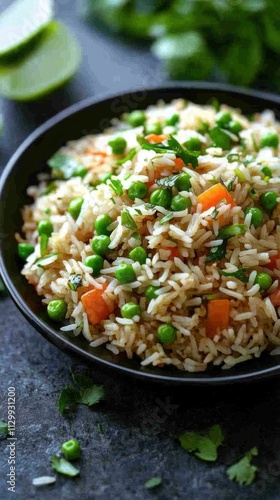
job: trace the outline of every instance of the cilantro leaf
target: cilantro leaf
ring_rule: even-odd
[[[198,165],[198,162],[197,157],[199,154],[198,152],[198,155],[193,152],[191,152],[186,149],[171,135],[167,141],[168,144],[170,148],[171,148],[176,152],[176,156],[177,156],[182,159],[186,166],[190,163],[195,169]]]
[[[86,172],[85,167],[78,161],[73,157],[60,153],[56,153],[48,162],[48,166],[56,171],[59,177],[61,177],[65,179],[69,179],[74,176],[77,175],[81,176],[81,172],[84,172],[84,176]]]
[[[151,478],[145,482],[145,487],[148,489],[152,489],[162,484],[162,480],[161,477],[153,477]]]
[[[80,274],[74,274],[72,275],[71,275],[68,282],[68,287],[71,289],[69,290],[76,291],[81,285],[82,287],[82,275]]]
[[[111,179],[108,185],[110,186],[117,196],[121,196],[123,193],[123,187],[121,181],[117,179]]]
[[[249,280],[245,273],[248,271],[248,268],[242,268],[234,272],[229,272],[220,270],[220,273],[224,276],[230,276],[235,277],[241,281],[245,283],[247,283]]]
[[[198,161],[197,158],[200,153],[191,152],[185,149],[171,134],[167,140],[167,145],[161,143],[153,144],[149,143],[146,139],[142,137],[138,137],[137,139],[143,149],[156,151],[154,152],[159,153],[173,153],[178,157],[182,159],[186,166],[190,163],[195,169],[198,165]]]
[[[72,373],[72,377],[75,383],[78,387],[71,386],[67,386],[64,388],[62,390],[57,403],[59,412],[63,413],[68,410],[75,408],[77,404],[82,404],[88,406],[92,406],[100,401],[105,395],[105,391],[103,387],[94,384],[91,378],[86,375],[82,374],[78,374]]]
[[[156,184],[160,186],[171,187],[173,187],[180,174],[175,174],[177,175],[167,176],[169,177],[164,177],[156,179]]]
[[[79,390],[71,386],[67,386],[62,389],[62,390],[57,403],[59,412],[62,413],[73,408],[76,404],[78,402],[79,396]]]
[[[235,481],[240,485],[248,485],[252,484],[255,478],[258,467],[251,465],[252,457],[258,455],[258,451],[256,447],[254,447],[246,453],[244,457],[240,459],[237,463],[228,468],[226,472],[230,480]]]
[[[224,240],[222,244],[218,246],[212,247],[211,248],[206,258],[206,263],[207,263],[214,262],[212,261],[218,262],[224,258],[226,254],[227,246],[227,240]]]
[[[215,424],[217,425],[212,426],[208,431],[209,438],[211,439],[216,446],[220,446],[223,442],[224,440],[224,438],[220,425]]]
[[[133,159],[137,152],[137,148],[133,148],[124,158],[117,160],[116,164],[121,165],[125,163],[125,162]]]
[[[127,228],[131,230],[137,229],[137,226],[133,218],[130,213],[125,210],[124,210],[121,215],[121,222],[122,226]]]
[[[192,432],[187,432],[184,434],[178,436],[178,438],[182,447],[189,452],[195,452],[195,455],[199,458],[206,461],[215,461],[217,458],[217,449],[222,443],[224,439],[221,429],[219,425],[215,425],[209,429],[200,433]]]
[[[105,394],[104,388],[102,386],[92,385],[92,387],[83,389],[80,390],[79,400],[77,402],[79,403],[90,407],[97,403],[102,399],[104,398]]]
[[[169,212],[160,220],[159,224],[161,225],[169,221],[174,218],[174,216],[173,212]]]
[[[9,433],[8,424],[3,421],[0,421],[0,435],[2,435],[7,436]]]
[[[54,455],[52,457],[50,462],[53,469],[60,474],[70,477],[75,477],[80,474],[80,473],[79,469],[78,469],[69,462],[63,458],[60,458]]]

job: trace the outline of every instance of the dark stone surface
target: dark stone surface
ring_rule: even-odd
[[[0,419],[7,420],[7,389],[12,386],[16,388],[16,454],[16,492],[13,497],[22,500],[37,499],[131,499],[233,499],[280,499],[280,440],[279,436],[280,408],[279,381],[273,380],[258,385],[196,390],[192,388],[182,390],[165,387],[145,385],[126,379],[118,379],[110,374],[100,374],[94,366],[88,371],[96,381],[105,385],[107,398],[92,410],[86,407],[80,407],[68,417],[58,414],[56,403],[61,388],[71,382],[70,367],[87,371],[79,360],[67,356],[45,341],[22,317],[8,297],[0,299],[0,360]],[[43,102],[28,105],[3,102],[6,130],[0,144],[0,160],[2,169],[7,160],[21,142],[35,127],[60,110],[82,98],[110,90],[116,91],[161,81],[162,77],[155,62],[145,49],[128,46],[122,42],[95,31],[78,20],[72,0],[60,0],[57,4],[57,15],[68,23],[78,35],[84,51],[84,61],[80,72],[68,86]],[[217,462],[213,464],[203,463],[180,448],[173,436],[187,430],[200,430],[220,422],[226,435],[225,445],[221,448]],[[61,443],[73,437],[78,438],[84,454],[79,462],[82,477],[73,480],[58,476],[55,485],[38,489],[32,487],[32,478],[44,475],[53,475],[49,462],[51,455],[59,452]],[[252,446],[259,446],[259,456],[256,460],[260,470],[256,483],[250,487],[240,487],[227,479],[225,469]],[[0,499],[7,499],[13,494],[7,491],[8,455],[7,441],[0,440]],[[156,474],[163,478],[162,486],[150,492],[144,488],[145,481]],[[102,435],[98,423],[104,428]]]

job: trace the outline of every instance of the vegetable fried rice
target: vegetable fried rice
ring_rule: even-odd
[[[23,238],[17,234],[19,256],[26,261],[22,273],[41,297],[50,317],[66,335],[84,335],[92,347],[103,345],[114,354],[126,353],[127,357],[138,356],[142,365],[164,366],[168,364],[189,372],[205,371],[209,365],[218,365],[225,369],[260,355],[266,348],[276,354],[280,351],[280,237],[279,217],[280,211],[280,171],[279,140],[280,124],[275,121],[273,112],[267,110],[248,119],[238,110],[217,104],[202,106],[177,99],[170,104],[160,103],[143,111],[135,111],[114,122],[109,130],[69,143],[49,160],[49,174],[39,175],[40,185],[29,187],[28,194],[34,198],[34,203],[23,208]]]

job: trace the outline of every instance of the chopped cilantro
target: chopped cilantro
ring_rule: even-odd
[[[75,408],[77,404],[82,404],[88,406],[92,406],[97,403],[104,398],[105,394],[104,388],[102,386],[94,385],[94,384],[90,377],[83,374],[72,374],[74,382],[78,387],[71,386],[67,386],[64,388],[62,390],[57,403],[59,412],[63,413],[67,410]]]
[[[121,159],[116,162],[119,165],[121,165],[125,163],[125,162],[133,159],[137,152],[137,148],[133,148],[125,157]]]
[[[9,433],[8,424],[3,421],[0,421],[0,435],[2,435],[7,436]]]
[[[80,393],[79,400],[76,402],[87,406],[92,406],[99,402],[100,400],[104,398],[105,394],[104,390],[102,386],[92,385],[92,387],[83,389],[80,390]]]
[[[176,157],[177,156],[182,159],[185,164],[186,165],[191,164],[195,169],[198,165],[198,162],[197,157],[200,153],[197,154],[193,152],[191,152],[187,150],[171,135],[170,136],[167,142],[168,142],[169,147],[173,149],[176,153]]]
[[[145,483],[145,487],[148,489],[152,489],[162,484],[162,480],[161,477],[153,477],[146,481]]]
[[[127,228],[131,230],[137,229],[137,226],[133,218],[130,214],[130,213],[124,210],[121,215],[121,222],[122,226]]]
[[[161,225],[169,221],[174,218],[174,216],[173,212],[168,212],[160,221],[160,223]]]
[[[164,177],[162,178],[156,179],[156,184],[160,186],[171,187],[173,187],[180,174],[176,174],[168,177]]]
[[[143,149],[152,150],[158,153],[173,153],[178,157],[182,159],[185,165],[191,164],[195,169],[198,165],[198,161],[197,158],[200,153],[191,152],[185,149],[171,134],[167,140],[167,145],[161,143],[153,144],[149,143],[146,139],[142,137],[138,137],[137,139]]]
[[[229,182],[227,186],[226,186],[228,191],[232,191],[234,180],[235,182],[236,177],[232,178]]]
[[[199,458],[206,461],[215,461],[217,458],[217,451],[218,447],[223,443],[224,437],[221,429],[219,425],[214,425],[214,426],[200,433],[192,432],[187,432],[184,434],[178,436],[178,438],[182,447],[189,452],[195,452],[195,455]]]
[[[230,480],[235,481],[240,485],[248,485],[252,484],[255,478],[258,468],[251,464],[253,457],[258,455],[258,451],[256,447],[254,447],[246,453],[244,457],[240,459],[237,463],[228,468],[226,472]]]
[[[231,276],[236,278],[245,283],[247,283],[249,280],[245,273],[247,272],[248,268],[242,268],[234,272],[220,271],[220,273],[224,276]]]
[[[56,153],[48,162],[48,166],[55,171],[56,175],[65,179],[69,179],[74,176],[78,176],[83,177],[87,173],[87,169],[78,161],[73,157],[60,153]],[[49,193],[44,193],[47,194]]]
[[[67,386],[63,388],[61,392],[57,403],[59,412],[63,414],[66,410],[70,410],[73,409],[76,405],[79,399],[79,390],[72,386]]]
[[[82,284],[82,275],[80,274],[74,274],[72,275],[71,275],[69,280],[68,283],[68,287],[71,289],[69,290],[76,291]]]
[[[231,153],[227,155],[227,159],[229,163],[232,163],[237,161],[238,163],[239,159],[239,154],[237,153]]]
[[[211,218],[215,220],[216,220],[219,214],[219,211],[215,208],[211,214]]]
[[[117,179],[111,179],[109,183],[109,185],[113,190],[117,196],[121,196],[123,193],[123,187],[121,181]]]
[[[209,263],[213,261],[218,262],[224,258],[226,254],[226,248],[227,242],[225,239],[221,245],[217,246],[211,248],[206,258],[206,263]]]
[[[69,462],[63,458],[60,458],[54,455],[51,459],[51,466],[54,470],[60,474],[70,477],[75,477],[80,474],[80,473],[79,469],[78,469]]]

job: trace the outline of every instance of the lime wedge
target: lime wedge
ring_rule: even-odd
[[[28,101],[37,99],[59,87],[68,81],[78,69],[81,58],[81,50],[75,37],[71,34],[66,26],[59,22],[51,22],[42,34],[40,40],[35,46],[27,55],[16,62],[4,65],[0,65],[0,94],[9,99],[19,101]]]
[[[0,57],[7,56],[19,50],[48,25],[52,18],[53,10],[53,0],[17,0],[0,15]]]

